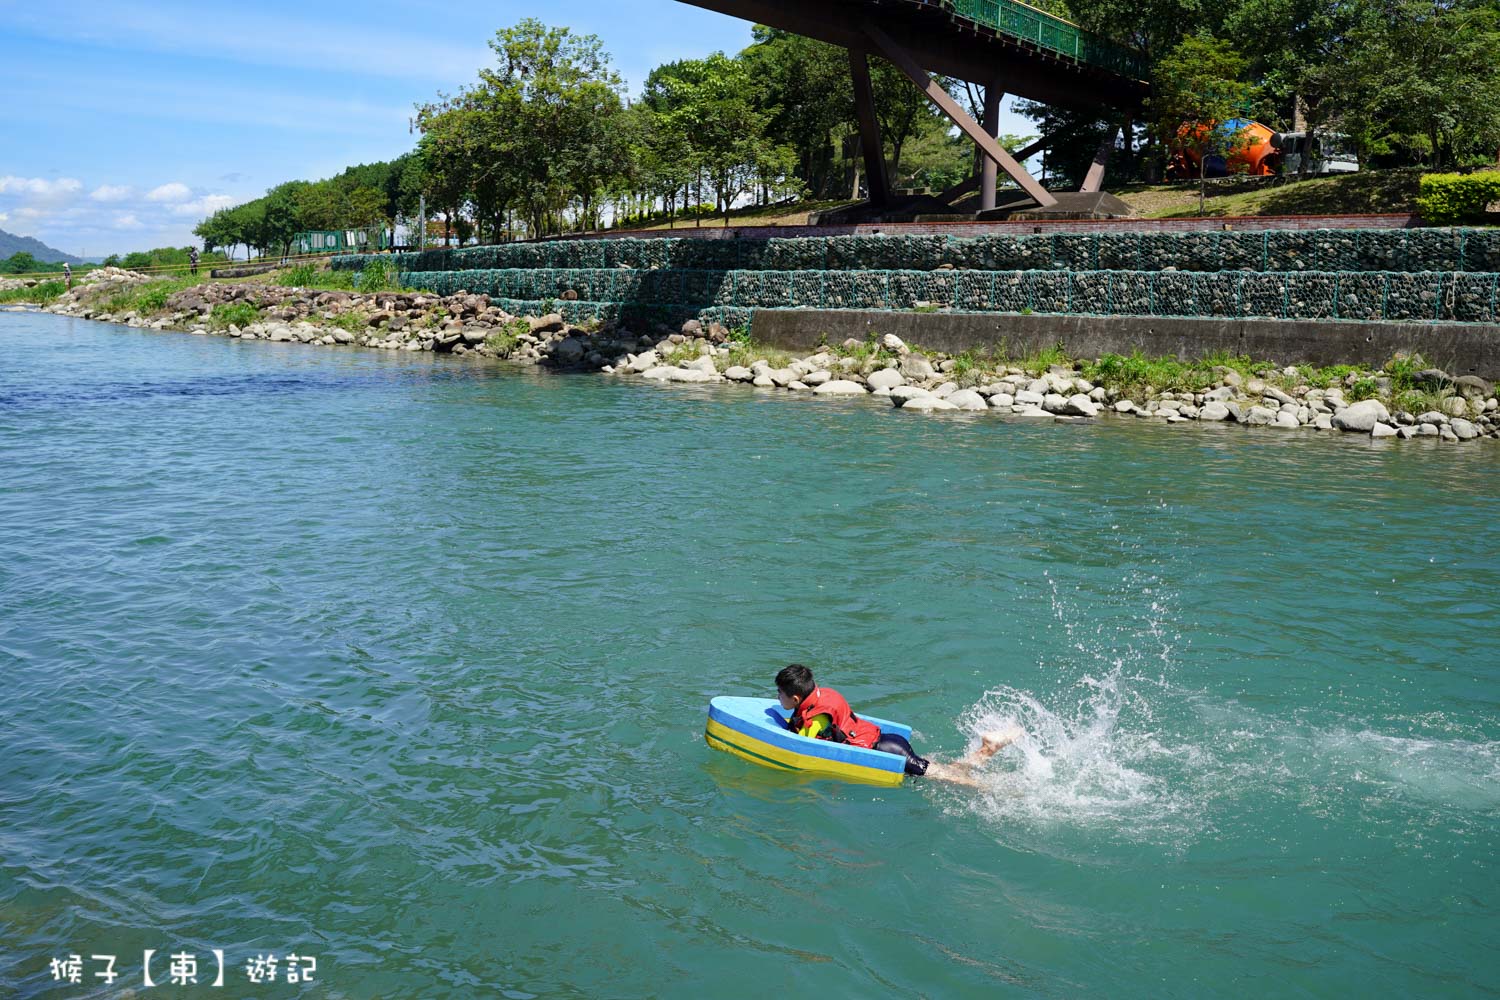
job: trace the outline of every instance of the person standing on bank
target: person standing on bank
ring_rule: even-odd
[[[70,265],[68,262],[64,262],[63,267],[63,273],[65,281],[65,289],[70,291],[72,287],[72,274]]]
[[[199,254],[196,247],[191,247],[189,251],[190,273],[195,276],[198,274]]]

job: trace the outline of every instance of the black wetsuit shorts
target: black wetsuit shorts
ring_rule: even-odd
[[[872,749],[882,752],[900,755],[906,757],[905,774],[916,776],[925,775],[930,761],[917,755],[907,739],[892,733],[882,733],[879,740]]]

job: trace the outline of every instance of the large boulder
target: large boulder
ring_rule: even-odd
[[[989,407],[984,397],[976,391],[971,389],[959,389],[946,396],[946,400],[959,410],[974,411],[987,411]]]
[[[916,354],[907,354],[902,357],[900,363],[900,373],[909,379],[923,380],[933,378],[936,374],[930,362],[923,356]]]
[[[1085,393],[1077,393],[1067,398],[1063,414],[1087,417],[1095,417],[1098,413],[1098,407]]]
[[[863,385],[849,380],[831,380],[818,385],[813,390],[816,395],[864,395],[868,392]]]
[[[944,410],[955,411],[960,408],[946,399],[942,399],[930,394],[909,399],[900,407],[904,410],[910,410],[916,412],[928,412]]]
[[[1460,395],[1467,399],[1474,399],[1483,400],[1494,394],[1494,387],[1485,379],[1472,375],[1462,375],[1454,379],[1454,387]]]
[[[902,385],[889,390],[889,394],[894,406],[898,407],[902,406],[908,401],[915,398],[930,396],[932,394],[927,390],[918,386]]]
[[[1386,407],[1378,400],[1371,399],[1358,402],[1336,412],[1331,421],[1334,428],[1348,432],[1370,433],[1377,423],[1390,422],[1390,415]]]
[[[573,337],[567,337],[557,344],[552,353],[554,360],[563,365],[574,365],[581,361],[585,353],[585,345],[579,340]],[[458,333],[455,339],[462,336]]]
[[[899,370],[890,368],[874,371],[865,379],[872,389],[878,389],[882,388],[893,389],[906,383],[906,379]]]

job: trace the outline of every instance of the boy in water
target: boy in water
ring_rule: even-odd
[[[855,715],[844,698],[832,689],[815,685],[810,669],[800,664],[791,664],[779,671],[775,679],[780,705],[790,713],[788,728],[802,735],[904,756],[906,774],[970,785],[978,785],[971,771],[1020,737],[1021,731],[1017,726],[1001,733],[981,734],[981,746],[958,763],[948,764],[919,757],[906,739],[893,733],[883,733],[874,724]]]

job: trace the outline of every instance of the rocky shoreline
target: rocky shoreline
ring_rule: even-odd
[[[1217,365],[1193,388],[1173,390],[1138,384],[1125,391],[1066,363],[1028,366],[919,352],[891,335],[862,342],[849,340],[799,359],[737,339],[721,325],[688,321],[678,330],[637,334],[622,328],[580,328],[555,315],[515,317],[494,306],[487,295],[327,291],[258,284],[203,284],[168,295],[159,310],[109,312],[110,297],[145,278],[108,268],[46,307],[47,311],[136,327],[242,339],[475,356],[666,382],[739,383],[762,389],[847,397],[878,396],[905,412],[991,413],[1025,421],[1076,421],[1112,417],[1175,423],[1234,423],[1271,429],[1340,431],[1378,438],[1431,438],[1452,442],[1500,437],[1500,407],[1493,385],[1479,378],[1408,365],[1402,377],[1413,387],[1406,397],[1427,404],[1413,410],[1396,405],[1392,374],[1349,370],[1335,384],[1309,385],[1309,369],[1293,367],[1242,371]]]

